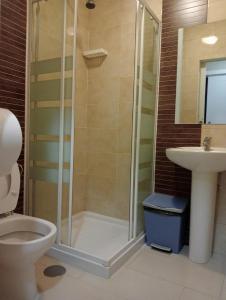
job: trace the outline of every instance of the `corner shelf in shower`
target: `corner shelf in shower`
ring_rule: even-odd
[[[105,49],[101,48],[97,49],[89,50],[83,52],[83,56],[88,59],[96,58],[101,57],[107,56],[108,54],[108,53]]]

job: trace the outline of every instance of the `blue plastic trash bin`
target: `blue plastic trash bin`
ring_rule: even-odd
[[[157,193],[154,193],[145,199],[143,203],[144,207],[144,215],[146,238],[146,243],[152,247],[168,252],[179,253],[184,244],[187,215],[188,199],[183,198],[174,196]]]

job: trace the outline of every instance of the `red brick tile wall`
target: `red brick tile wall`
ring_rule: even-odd
[[[0,0],[0,107],[10,109],[18,118],[24,134],[25,110],[25,68],[26,46],[26,0]],[[17,211],[18,212],[22,212],[23,206],[23,176],[21,176],[21,189]],[[24,153],[22,152],[18,162],[22,165],[24,165]]]
[[[156,164],[155,177],[155,190],[158,192],[184,196],[190,196],[190,188],[191,174],[190,172],[175,165],[166,158],[165,152],[166,148],[182,146],[196,146],[200,144],[201,130],[201,125],[174,125],[175,111],[176,85],[177,55],[177,42],[178,28],[192,26],[198,24],[202,24],[207,22],[207,0],[163,0],[162,35],[161,55],[160,74],[160,88],[159,107],[157,135]]]

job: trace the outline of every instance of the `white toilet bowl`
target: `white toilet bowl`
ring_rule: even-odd
[[[34,263],[54,244],[56,233],[56,229],[55,225],[49,222],[36,218],[14,214],[13,215],[0,220],[0,291],[1,299],[8,300],[29,300],[38,299],[38,295],[36,283]]]
[[[7,213],[11,212],[15,209],[18,199],[20,183],[20,176],[17,164],[12,167],[11,178],[5,179],[0,177],[0,233],[0,300],[35,300],[39,298],[37,288],[35,274],[35,263],[53,244],[55,240],[57,230],[55,225],[47,221],[32,217],[16,214],[7,215]],[[6,184],[10,184],[8,188],[4,188]],[[1,195],[4,190],[5,196]]]

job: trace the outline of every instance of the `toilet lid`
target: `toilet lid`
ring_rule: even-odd
[[[19,168],[17,163],[15,163],[12,168],[11,173],[10,175],[5,175],[0,177],[0,215],[3,214],[13,211],[14,211],[17,205],[19,196],[20,186],[20,175]]]

